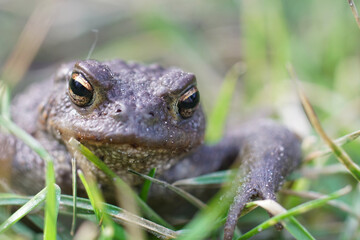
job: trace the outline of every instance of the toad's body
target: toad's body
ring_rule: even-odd
[[[14,121],[37,139],[54,157],[57,182],[65,193],[71,190],[71,158],[76,158],[79,167],[94,174],[103,186],[109,185],[109,180],[80,154],[71,150],[68,141],[72,136],[89,148],[113,170],[125,180],[135,185],[141,182],[139,178],[128,173],[128,168],[144,173],[155,167],[165,180],[172,181],[186,177],[192,177],[227,167],[237,159],[241,160],[240,171],[246,175],[246,180],[242,187],[243,194],[239,196],[239,212],[248,199],[254,196],[275,199],[274,194],[286,175],[296,168],[300,161],[300,143],[293,133],[271,121],[257,121],[231,133],[215,146],[202,146],[205,126],[204,116],[199,103],[200,96],[196,86],[196,80],[194,75],[175,68],[163,68],[157,65],[145,65],[117,60],[102,62],[88,60],[75,63],[66,64],[58,71],[53,80],[34,84],[23,94],[17,97],[12,106],[12,117]],[[9,135],[0,134],[0,162],[11,163],[11,182],[24,192],[33,193],[40,190],[44,184],[44,162],[22,142]]]

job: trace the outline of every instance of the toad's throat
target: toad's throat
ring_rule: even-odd
[[[106,164],[109,168],[118,173],[126,171],[130,169],[143,173],[148,173],[149,169],[156,168],[158,173],[169,168],[186,154],[187,151],[184,151],[184,149],[175,149],[170,150],[165,148],[155,148],[145,147],[133,144],[103,144],[100,146],[97,144],[85,143],[87,144],[83,144],[90,149],[96,156]]]

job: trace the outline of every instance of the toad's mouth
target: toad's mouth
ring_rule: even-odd
[[[132,142],[133,143],[106,142],[89,141],[81,143],[90,149],[94,154],[98,153],[97,156],[102,159],[106,158],[106,156],[109,156],[116,161],[126,161],[129,159],[133,161],[150,161],[154,158],[172,158],[183,154],[189,152],[192,148],[178,148],[174,146],[173,148],[167,148],[163,146],[156,146],[136,143]]]
[[[81,143],[87,146],[91,146],[94,148],[112,148],[116,151],[122,149],[119,151],[132,153],[157,151],[164,152],[187,152],[191,149],[196,147],[202,143],[202,138],[197,137],[193,136],[193,137],[188,136],[192,133],[187,134],[183,134],[175,138],[175,134],[169,136],[160,134],[147,135],[129,134],[103,134],[87,132],[78,132],[72,136]]]

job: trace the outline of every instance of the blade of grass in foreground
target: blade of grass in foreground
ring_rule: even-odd
[[[176,238],[177,234],[172,230],[140,217],[137,216],[127,211],[116,206],[104,203],[104,207],[105,213],[111,216],[115,222],[123,224],[125,223],[134,224],[141,227],[149,232],[155,234],[155,236],[159,236],[165,239],[171,239]],[[78,214],[94,214],[93,209],[88,199],[78,198]],[[61,201],[61,205],[65,211],[68,207],[67,213],[71,213],[72,207],[72,203],[73,199],[72,196],[62,195]]]
[[[30,214],[26,216],[29,221],[30,219],[32,227],[34,227],[35,225],[34,232],[36,228],[42,230],[43,230],[44,224],[44,218],[39,215],[30,213],[32,214]],[[70,236],[69,232],[65,231],[58,231],[57,235],[57,239],[62,240],[71,240],[74,238]],[[68,228],[65,226],[67,226],[65,222],[62,221],[58,223],[57,228],[60,229],[64,229]],[[37,239],[35,235],[34,237],[30,239]],[[17,233],[22,233],[18,231],[17,231]],[[16,225],[12,226],[15,227]],[[19,224],[18,222],[17,225]]]
[[[340,197],[350,192],[351,190],[351,186],[347,186],[323,198],[307,202],[303,204],[297,206],[285,212],[275,216],[269,219],[251,230],[244,234],[239,238],[236,240],[241,240],[248,239],[261,231],[270,227],[274,225],[278,222],[286,219],[293,216],[304,213],[311,210],[319,207],[326,204],[329,201]],[[295,226],[293,225],[290,227],[292,228]],[[289,229],[294,232],[293,229]],[[284,225],[288,224],[290,223],[284,223],[286,224]],[[256,204],[256,200],[254,203]]]
[[[22,237],[23,235],[25,239],[33,239],[36,233],[29,227],[21,222],[16,223],[18,224],[12,225],[11,229],[13,230],[10,232],[8,232],[0,233],[0,236],[6,235],[4,236],[10,235],[10,236],[14,235],[11,233],[21,233]],[[0,207],[0,223],[3,223],[9,218],[10,214],[7,207]]]
[[[288,231],[294,237],[299,240],[315,240],[315,239],[306,228],[302,225],[293,217],[289,217],[289,219],[284,221],[283,225]]]
[[[232,202],[234,197],[235,191],[229,187],[225,187],[215,195],[206,208],[203,209],[190,223],[186,225],[180,236],[176,240],[183,240],[204,239],[211,234],[211,232],[221,226],[220,224],[223,222],[219,221],[224,218],[227,211],[228,211],[229,207]]]
[[[224,171],[219,171],[212,173],[207,174],[192,178],[184,179],[175,182],[171,185],[178,186],[189,186],[194,185],[198,186],[203,185],[220,185],[230,181],[229,180],[236,174],[236,171],[232,170],[222,170]]]
[[[4,127],[15,136],[20,139],[41,157],[45,161],[46,165],[46,181],[47,193],[45,207],[45,223],[44,238],[51,240],[55,240],[56,236],[57,214],[58,206],[55,187],[55,174],[53,164],[53,160],[49,153],[44,149],[38,141],[28,134],[7,118],[0,116],[0,124]]]
[[[149,232],[154,234],[162,239],[174,239],[179,235],[174,231],[172,230],[145,219],[137,216],[127,211],[116,206],[104,203],[106,207],[105,209],[106,213],[112,217],[115,222],[123,224],[125,222],[138,225]],[[78,217],[80,217],[94,222],[94,210],[91,204],[89,199],[77,197],[77,205]],[[29,201],[30,197],[26,197],[14,194],[0,193],[0,206],[4,206],[15,205],[17,206],[22,205]],[[71,215],[73,211],[73,197],[68,195],[61,195],[60,208],[61,213]]]
[[[176,193],[183,198],[196,207],[200,209],[204,208],[206,205],[199,199],[187,192],[180,188],[174,186],[164,181],[158,179],[152,178],[148,176],[129,169],[129,172],[133,173],[145,179],[153,182],[163,186],[163,187],[167,188]]]
[[[37,194],[33,197],[26,203],[14,213],[5,221],[1,224],[0,229],[0,233],[4,231],[5,231],[22,218],[31,211],[33,210],[42,203],[43,203],[46,197],[47,189],[45,188],[42,190]]]
[[[307,97],[300,87],[300,86],[296,85],[301,102],[309,120],[311,124],[323,140],[329,147],[337,158],[349,171],[356,180],[360,182],[360,167],[352,161],[348,154],[340,147],[331,140],[325,132],[321,125],[319,120]],[[292,79],[294,80],[295,84],[298,84],[298,79],[292,66],[288,65],[288,70]]]
[[[139,195],[141,199],[145,202],[147,201],[148,195],[151,185],[151,181],[149,180],[145,180],[143,184],[143,186],[141,190],[140,195]],[[155,176],[156,170],[156,168],[152,168],[149,173],[148,176],[152,178],[156,177]]]
[[[102,229],[100,238],[105,240],[109,239],[109,240],[113,239],[114,235],[114,224],[113,222],[105,212],[104,200],[102,198],[101,194],[98,189],[96,183],[91,179],[86,179],[84,175],[81,170],[78,170],[78,175],[84,186],[87,194],[90,200],[90,202],[95,212],[95,215],[97,219],[98,223],[101,227]]]
[[[48,191],[46,195],[45,210],[45,222],[44,235],[44,239],[55,240],[56,240],[57,228],[56,230],[57,224],[57,220],[59,207],[60,195],[60,188],[56,189],[55,188],[55,175],[54,170],[53,163],[54,162],[50,161],[46,164],[46,184]]]
[[[115,185],[119,188],[125,190],[126,193],[131,194],[131,196],[135,199],[137,203],[143,211],[146,216],[158,223],[168,228],[173,229],[173,227],[164,220],[147,205],[139,196],[135,194],[131,188],[110,169],[106,166],[106,164],[102,161],[87,148],[75,139],[71,138],[69,141],[70,145],[74,147],[75,149],[79,151],[90,161],[98,168],[104,172],[109,178],[114,180]]]
[[[20,208],[7,219],[0,227],[0,233],[6,230],[21,219],[22,218],[31,211],[33,210],[41,204],[43,203],[47,196],[48,188],[45,188],[37,194],[28,201]],[[53,187],[55,188],[57,201],[59,204],[60,200],[60,188],[56,185]],[[57,214],[58,207],[53,211]]]
[[[70,234],[73,236],[75,232],[76,223],[77,207],[77,200],[76,202],[77,196],[77,187],[76,162],[75,158],[72,158],[72,183],[73,191],[72,193],[74,197],[73,206],[73,215],[71,229]]]
[[[281,189],[281,193],[302,198],[314,200],[312,199],[318,199],[324,197],[324,195],[316,192],[312,192],[308,191],[307,192],[303,191],[295,191],[287,189],[283,189],[282,191]],[[352,217],[356,219],[360,222],[360,215],[353,211],[352,207],[351,207],[347,204],[343,202],[335,200],[332,200],[328,202],[328,206],[329,205],[347,213],[348,214]]]

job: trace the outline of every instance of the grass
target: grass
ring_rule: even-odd
[[[277,223],[282,220],[285,220],[284,227],[297,239],[314,239],[306,229],[299,225],[299,223],[293,217],[295,216],[317,208],[325,204],[329,201],[337,198],[350,192],[352,188],[348,186],[340,190],[325,197],[310,201],[301,205],[299,205],[287,211],[285,210],[281,213],[275,214],[277,215],[265,221],[258,226],[249,231],[236,240],[240,240],[247,239],[257,234],[258,232],[275,225]],[[263,207],[269,211],[273,210],[273,207],[269,208]],[[258,201],[254,203],[261,205]]]
[[[360,151],[356,139],[359,127],[359,73],[358,18],[355,2],[349,1],[351,9],[346,1],[281,1],[244,0],[240,1],[200,1],[192,3],[189,7],[179,2],[176,7],[164,2],[158,5],[132,5],[122,12],[116,3],[108,8],[105,2],[100,7],[108,12],[100,17],[88,7],[94,2],[83,6],[77,14],[58,14],[66,17],[72,24],[67,26],[65,20],[54,19],[53,31],[46,40],[48,21],[41,30],[28,30],[24,40],[14,41],[9,38],[21,21],[12,21],[11,16],[17,19],[23,19],[26,13],[9,5],[0,6],[0,31],[8,33],[0,41],[4,47],[0,49],[0,62],[10,59],[22,59],[26,62],[11,61],[2,68],[1,78],[12,86],[10,90],[16,92],[15,86],[30,67],[27,78],[46,78],[47,73],[39,77],[37,69],[61,60],[85,58],[92,44],[93,34],[86,35],[95,24],[99,29],[98,42],[92,56],[100,60],[118,57],[179,66],[197,74],[203,104],[209,118],[206,138],[209,143],[215,142],[223,135],[227,119],[243,119],[254,113],[264,114],[261,109],[273,109],[272,114],[291,127],[295,128],[304,139],[304,154],[307,160],[302,168],[313,172],[311,176],[299,172],[292,180],[292,194],[280,194],[281,213],[269,219],[264,217],[261,210],[257,209],[239,218],[241,232],[237,231],[236,239],[244,239],[256,233],[257,239],[270,235],[277,239],[290,239],[289,234],[295,239],[356,239],[360,237],[358,216],[359,190],[356,186],[345,196],[335,191],[347,185],[358,185]],[[199,214],[184,227],[174,229],[148,209],[136,194],[130,193],[149,220],[139,219],[140,213],[134,215],[121,208],[79,198],[75,199],[55,192],[51,156],[41,153],[46,160],[48,168],[47,189],[33,205],[31,198],[14,195],[0,195],[0,206],[12,205],[21,206],[20,215],[16,212],[10,218],[4,209],[0,215],[6,226],[14,225],[0,234],[1,238],[12,238],[19,235],[29,239],[38,235],[18,220],[30,209],[45,209],[44,215],[38,212],[27,215],[30,220],[46,233],[45,239],[70,239],[72,235],[59,232],[61,223],[56,223],[57,203],[61,214],[71,215],[76,208],[77,217],[96,222],[104,239],[113,237],[123,239],[133,236],[131,226],[171,239],[180,235],[179,239],[189,239],[221,236],[221,228],[228,205],[225,198],[225,204],[219,205],[220,194],[216,196]],[[36,149],[42,148],[10,122],[10,92],[2,85],[0,89],[1,97],[1,129],[16,133]],[[308,100],[303,101],[317,130],[313,130],[307,122],[305,113],[301,109],[285,66],[292,61],[304,89],[300,95],[306,94]],[[231,174],[227,171],[197,178],[180,181],[175,186],[189,185],[202,186],[225,183]],[[265,228],[272,225],[277,221],[282,221],[287,230],[277,233]],[[93,183],[88,178],[89,192],[93,199],[99,198]],[[72,17],[89,19],[88,26]],[[29,37],[37,37],[33,49]],[[321,207],[325,204],[333,206],[336,197],[335,208]],[[316,216],[306,212],[315,208]],[[16,49],[12,55],[4,50]],[[248,209],[253,209],[256,203],[250,203]],[[94,216],[94,209],[98,209],[97,220]],[[16,48],[13,42],[23,42]],[[222,88],[217,87],[223,78]],[[344,166],[335,172],[336,166]],[[117,9],[112,16],[111,8]],[[338,138],[353,133],[350,137]],[[118,223],[126,227],[119,229]],[[317,136],[322,136],[326,144]],[[39,21],[37,16],[30,18]],[[46,201],[45,208],[41,201]],[[307,198],[313,199],[304,203]],[[31,48],[30,52],[23,49]],[[243,229],[253,229],[247,232]],[[332,219],[333,226],[328,219]]]
[[[224,218],[234,194],[229,194],[228,189],[220,192],[202,212],[200,215],[190,222],[177,239],[202,239],[221,226],[223,222],[218,220]],[[346,193],[334,193],[324,197],[296,207],[287,211],[283,208],[282,212],[272,213],[276,216],[266,221],[236,239],[246,239],[282,220],[285,227],[296,239],[314,239],[305,227],[304,227],[293,217],[296,215],[324,205],[329,201]],[[78,173],[87,192],[98,223],[101,227],[100,239],[111,239],[115,238],[114,222],[110,217],[110,211],[104,208],[103,199],[97,189],[96,183],[92,179],[87,180],[82,172]],[[157,221],[165,225],[168,225],[147,207],[145,203],[119,178],[101,161],[85,147],[72,138],[69,142],[76,150],[80,151],[91,161],[114,181],[123,194],[133,196],[146,213]],[[48,194],[49,190],[47,189],[41,192],[17,211],[0,226],[0,232],[6,230],[18,221],[32,210],[39,206]],[[51,159],[45,151],[39,146],[35,140],[30,137],[6,118],[0,116],[0,121],[5,128],[23,140],[30,146],[46,159]],[[219,183],[219,173],[203,176],[198,179],[192,179],[191,184],[197,183],[204,184],[204,179],[208,179],[205,182],[212,184]],[[165,236],[170,229],[163,228],[157,226],[158,234]],[[124,224],[131,222],[139,227],[143,227],[140,221],[132,222],[131,217],[127,217]],[[58,207],[54,207],[55,211],[51,211],[47,213],[56,217],[50,218],[56,221]],[[56,222],[51,222],[51,227],[52,235],[56,236]],[[186,196],[186,192],[170,185],[170,189],[174,189],[174,191]],[[46,231],[47,224],[45,224],[44,233],[45,239],[51,239],[52,236],[46,235]],[[230,174],[225,172],[221,179],[226,182],[226,177]],[[259,202],[258,205],[268,210],[272,209],[273,207],[268,208]],[[154,223],[151,223],[144,228],[149,230]],[[71,201],[73,207],[77,206],[77,202]],[[60,188],[57,195],[59,204],[60,192]],[[52,171],[50,168],[50,177],[54,177]],[[178,236],[174,232],[172,237]],[[44,219],[49,219],[48,214]],[[160,183],[166,186],[167,183]],[[205,207],[200,204],[200,208]],[[144,239],[138,237],[135,239]],[[346,194],[350,190],[347,189]],[[5,98],[8,95],[4,94]],[[145,176],[142,176],[146,178],[151,179]],[[151,180],[156,182],[158,180]],[[345,192],[345,190],[340,191]]]
[[[11,133],[22,140],[38,154],[45,161],[46,165],[46,186],[47,190],[46,192],[45,215],[45,220],[44,237],[49,240],[56,239],[56,230],[58,210],[58,206],[60,191],[56,195],[55,184],[55,175],[53,163],[53,159],[41,145],[33,138],[29,135],[23,130],[19,128],[6,117],[0,116],[0,121],[1,125],[7,129]],[[4,95],[6,98],[7,94]]]

